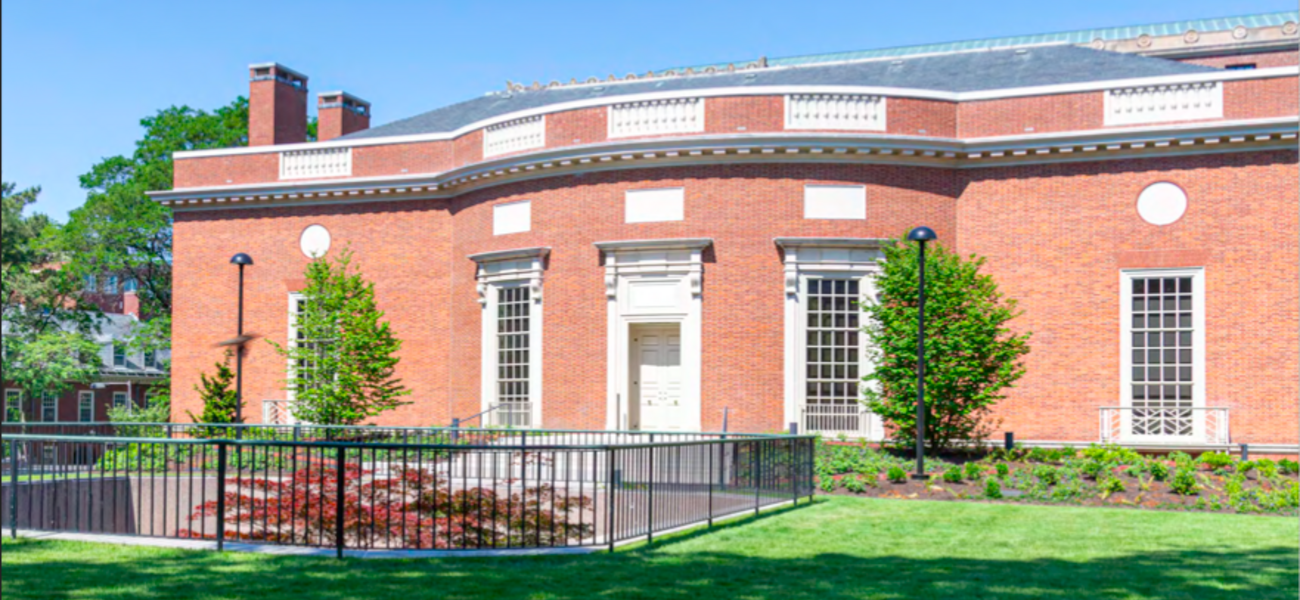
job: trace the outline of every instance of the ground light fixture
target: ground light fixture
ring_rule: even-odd
[[[937,239],[935,232],[930,227],[920,226],[913,229],[907,236],[907,240],[917,242],[919,246],[918,261],[918,288],[919,292],[918,305],[917,366],[916,451],[916,468],[913,479],[925,479],[924,457],[925,405],[924,387],[925,363],[925,303],[926,299],[925,278],[925,251],[926,243]]]

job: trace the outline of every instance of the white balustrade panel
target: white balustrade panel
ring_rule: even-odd
[[[483,154],[485,158],[530,149],[541,148],[545,146],[545,117],[540,115],[510,121],[488,127],[484,135],[484,143]]]
[[[1123,125],[1223,118],[1223,89],[1220,82],[1193,83],[1135,87],[1108,90],[1105,95],[1105,125]]]
[[[785,97],[786,116],[785,129],[868,131],[884,131],[886,127],[886,99],[880,96],[843,94],[792,94]]]
[[[352,172],[352,155],[351,148],[323,148],[317,149],[286,151],[280,153],[280,179],[304,179],[341,176],[350,176]]]
[[[682,98],[678,99],[657,100],[613,105],[609,107],[609,137],[614,138],[678,133],[696,133],[704,131],[704,101],[700,98]]]

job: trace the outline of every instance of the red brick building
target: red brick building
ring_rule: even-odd
[[[199,410],[192,389],[200,373],[221,357],[214,343],[232,336],[236,291],[232,254],[248,252],[246,329],[280,342],[291,340],[294,306],[309,256],[350,247],[404,345],[399,371],[414,402],[381,418],[385,423],[433,426],[495,406],[494,422],[544,428],[720,429],[777,430],[796,422],[809,429],[879,438],[884,429],[857,404],[859,378],[868,371],[854,302],[870,298],[881,242],[927,224],[949,248],[988,257],[987,269],[1025,311],[1014,326],[1034,332],[1027,374],[996,409],[1002,428],[1033,444],[1086,443],[1101,440],[1197,449],[1249,442],[1261,452],[1296,452],[1300,417],[1297,168],[1297,13],[1265,15],[775,60],[508,88],[482,97],[370,129],[370,105],[343,91],[318,94],[320,141],[305,143],[308,77],[273,62],[250,67],[250,147],[176,154],[174,190],[155,197],[175,209],[174,411]],[[268,344],[253,344],[245,360],[245,391],[253,419],[284,419],[286,364]]]

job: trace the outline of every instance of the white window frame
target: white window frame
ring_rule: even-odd
[[[128,360],[127,349],[125,345],[115,342],[111,345],[112,357],[112,365],[115,367],[126,367]],[[121,361],[118,360],[119,354],[121,357]]]
[[[8,388],[4,390],[4,398],[3,417],[5,422],[22,422],[26,420],[26,416],[22,406],[23,394],[22,390],[14,388]],[[11,411],[16,411],[17,419],[10,419]]]
[[[1119,406],[1125,408],[1121,413],[1121,429],[1120,439],[1126,442],[1139,442],[1198,441],[1206,439],[1205,414],[1206,398],[1206,338],[1205,269],[1201,267],[1182,268],[1126,269],[1120,271],[1120,317],[1119,328],[1121,365],[1120,376]],[[1167,277],[1186,277],[1192,277],[1193,361],[1193,389],[1192,406],[1193,436],[1161,435],[1149,435],[1137,436],[1132,434],[1132,387],[1132,281],[1136,278]]]
[[[94,392],[87,390],[78,391],[78,420],[81,422],[94,422]],[[85,410],[89,410],[90,414],[90,418],[85,418]]]
[[[485,411],[498,403],[498,313],[499,290],[506,287],[527,287],[529,291],[529,346],[528,381],[530,417],[528,428],[541,428],[543,424],[543,366],[542,353],[544,328],[543,275],[550,248],[538,247],[479,254],[468,257],[477,264],[477,292],[481,310],[481,370],[480,409]],[[483,423],[496,423],[494,412],[481,417]]]
[[[134,407],[126,391],[114,391],[112,394],[112,405],[114,409],[126,408],[128,412],[134,412]]]
[[[51,394],[46,394],[41,397],[40,407],[40,422],[58,422],[58,412],[59,396]],[[52,412],[52,418],[47,418],[47,411]]]
[[[886,241],[872,238],[777,238],[776,243],[784,252],[785,329],[784,333],[785,423],[799,423],[803,434],[803,410],[807,403],[806,383],[807,317],[807,288],[809,280],[826,279],[856,279],[859,283],[859,306],[875,301],[876,293],[875,279],[881,272],[881,245]],[[867,421],[858,429],[869,440],[884,440],[883,423],[863,408]],[[862,332],[859,336],[859,377],[864,377],[872,372],[867,336]],[[865,325],[866,314],[860,316],[860,324]]]
[[[298,303],[305,298],[305,294],[301,291],[288,293],[287,316],[287,331],[286,348],[297,346],[297,327]],[[292,408],[293,404],[296,400],[296,390],[286,387],[286,400],[288,404],[288,424],[306,423],[298,420],[294,415]],[[293,381],[296,376],[296,367],[295,362],[290,356],[286,363],[286,382]],[[269,414],[269,408],[265,402],[263,408],[263,419],[266,420]]]

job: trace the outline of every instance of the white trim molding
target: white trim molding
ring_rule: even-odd
[[[467,257],[476,263],[476,289],[481,310],[481,356],[480,409],[486,411],[496,406],[496,410],[484,416],[484,422],[517,427],[539,428],[543,423],[543,277],[550,251],[549,247],[533,247],[473,254]],[[527,374],[512,373],[507,377],[517,384],[526,384],[527,414],[521,415],[502,406],[500,387],[501,348],[499,341],[504,334],[516,339],[526,333],[527,345],[505,351],[523,353],[522,363],[514,364],[511,368],[526,366]],[[501,331],[503,320],[515,325],[526,324],[526,330]],[[502,314],[503,309],[511,311],[527,310],[526,314]],[[517,397],[512,395],[511,404],[517,404]]]
[[[626,429],[640,424],[630,422],[629,402],[631,398],[631,327],[636,324],[679,324],[681,340],[682,396],[680,405],[683,412],[678,422],[683,431],[700,431],[702,419],[701,381],[702,373],[702,295],[703,253],[714,243],[708,238],[597,242],[595,245],[604,256],[607,308],[607,429]]]
[[[785,130],[801,130],[885,131],[887,127],[886,97],[876,95],[845,94],[787,94],[785,98]]]
[[[879,263],[884,255],[880,248],[889,240],[873,238],[804,238],[783,237],[773,240],[783,253],[785,306],[784,345],[784,423],[799,423],[800,433],[812,433],[810,424],[818,420],[807,411],[808,377],[809,286],[816,281],[826,279],[857,282],[858,290],[857,298],[858,306],[875,301],[875,278],[880,272]],[[840,433],[860,439],[884,440],[883,423],[860,404],[860,379],[870,372],[870,365],[866,336],[859,332],[857,350],[859,360],[856,373],[842,376],[854,383],[859,392],[852,403],[845,403],[842,414],[822,416],[819,431],[832,435]]]
[[[325,177],[349,177],[352,173],[352,149],[348,147],[324,147],[316,148],[280,151],[279,156],[279,179],[284,180],[307,180]]]
[[[695,133],[704,132],[705,100],[699,97],[680,97],[617,103],[608,106],[608,139],[681,133]]]
[[[545,115],[530,116],[489,126],[484,129],[483,142],[483,158],[521,151],[545,147],[546,141],[546,122]]]
[[[1221,119],[1223,115],[1223,84],[1215,81],[1119,88],[1107,90],[1104,96],[1104,125],[1108,126],[1211,119]]]

